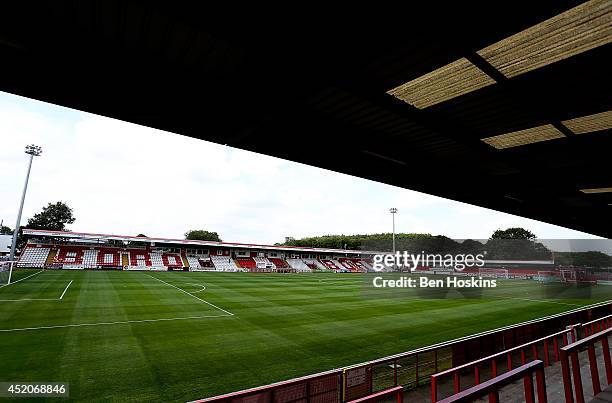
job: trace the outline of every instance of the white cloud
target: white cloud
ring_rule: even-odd
[[[77,219],[71,230],[124,234],[144,233],[152,236],[180,237],[188,229],[203,228],[219,232],[225,241],[271,243],[281,241],[287,236],[298,237],[323,234],[388,232],[392,223],[388,207],[398,207],[396,226],[398,231],[444,234],[457,238],[486,238],[496,229],[511,226],[525,226],[543,238],[585,238],[587,234],[378,183],[157,130],[0,93],[0,168],[4,173],[0,178],[0,217],[13,227],[27,162],[22,148],[28,143],[43,145],[44,154],[35,161],[25,206],[23,223],[49,201],[65,200],[74,208]]]

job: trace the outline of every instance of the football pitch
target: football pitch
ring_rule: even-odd
[[[475,298],[435,298],[412,290],[390,293],[363,288],[374,275],[338,274],[289,274],[166,272],[123,272],[68,270],[60,271],[18,270],[14,273],[13,284],[0,288],[0,382],[69,382],[72,400],[171,401],[187,401],[348,365],[487,330],[573,309],[610,298],[612,287],[594,287],[587,295],[569,294],[557,299],[548,299],[545,286],[533,281],[509,280]]]

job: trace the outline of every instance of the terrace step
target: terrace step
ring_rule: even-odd
[[[45,262],[45,265],[49,265],[53,264],[53,263],[58,251],[58,249],[51,249],[49,253]]]

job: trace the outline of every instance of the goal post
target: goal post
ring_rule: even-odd
[[[493,269],[479,268],[479,276],[485,278],[485,277],[496,278],[500,278],[507,279],[509,278],[507,269]]]
[[[553,271],[548,270],[546,271],[538,271],[537,275],[534,279],[539,282],[544,283],[550,283],[560,281],[560,279],[558,275]]]
[[[0,261],[0,286],[7,285],[11,283],[11,281],[13,269],[16,265],[16,261]]]

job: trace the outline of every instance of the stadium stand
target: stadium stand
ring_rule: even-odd
[[[275,269],[276,269],[276,267],[267,257],[257,256],[252,258],[255,262],[258,268]]]
[[[97,264],[99,251],[98,251],[94,249],[85,249],[83,252],[83,268],[88,269],[93,269],[97,267]]]
[[[373,269],[371,265],[364,259],[349,259],[352,260],[354,262],[356,266],[366,272],[373,271]]]
[[[121,255],[118,250],[108,249],[99,249],[97,255],[97,261],[96,263],[98,267],[112,267],[117,268],[122,266],[121,261]]]
[[[17,267],[23,267],[40,268],[44,267],[45,263],[50,251],[50,248],[44,247],[37,247],[27,246],[22,253],[17,263]]]
[[[232,259],[228,256],[210,256],[212,262],[217,271],[244,271],[239,267],[238,267]]]
[[[195,256],[186,256],[187,261],[189,265],[190,270],[196,270],[194,271],[200,270],[204,268],[200,263],[199,258]]]
[[[54,265],[57,265],[64,269],[84,269],[84,264],[83,260],[84,258],[84,252],[83,248],[79,247],[69,246],[64,247],[60,247],[57,254],[54,259]]]
[[[299,259],[286,259],[286,261],[290,267],[294,269],[298,272],[311,272],[312,268],[307,265],[303,260]],[[315,268],[316,270],[316,265]]]
[[[324,265],[326,269],[331,270],[337,271],[342,270],[343,266],[341,265],[336,261],[335,261],[328,259],[319,259],[320,262]]]
[[[153,266],[149,252],[142,250],[129,250],[129,269],[134,270],[146,270]],[[160,261],[161,263],[161,256]]]
[[[165,267],[183,267],[183,263],[182,259],[180,255],[175,253],[165,253],[163,254],[162,255],[162,262]]]
[[[275,258],[271,257],[267,259],[278,269],[283,269],[290,268],[290,265],[285,260],[280,258]]]
[[[257,269],[257,265],[256,261],[252,258],[248,257],[250,258],[240,257],[242,258],[237,258],[235,259],[236,265],[240,267],[241,268],[252,270],[253,269]]]
[[[359,260],[359,259],[340,258],[339,257],[338,262],[341,266],[342,267],[347,269],[351,271],[352,272],[366,272],[367,270]]]
[[[303,262],[312,270],[318,271],[316,270],[325,271],[329,271],[329,269],[317,259],[307,259]]]

